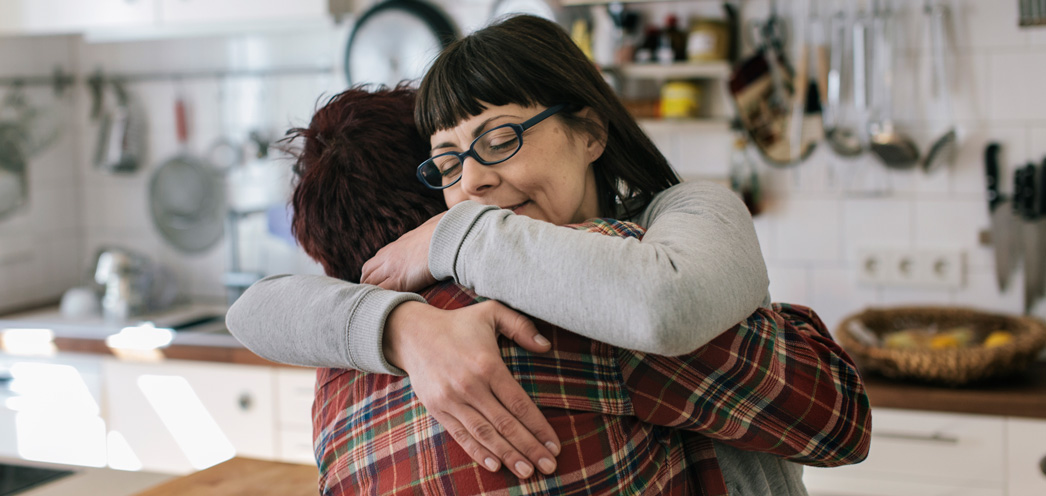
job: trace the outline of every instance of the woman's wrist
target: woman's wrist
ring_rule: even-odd
[[[409,340],[415,333],[411,332],[412,322],[424,322],[424,313],[432,308],[428,304],[415,301],[406,301],[393,308],[386,320],[382,338],[382,350],[386,360],[391,364],[406,371],[404,357],[408,355]]]

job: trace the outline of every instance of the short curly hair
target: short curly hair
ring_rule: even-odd
[[[334,96],[315,113],[308,127],[289,129],[285,142],[297,144],[294,169],[297,179],[292,198],[293,213],[292,232],[306,253],[322,265],[327,275],[353,282],[360,282],[362,265],[382,247],[446,209],[442,194],[421,184],[415,174],[416,166],[429,156],[428,140],[420,136],[413,119],[416,91],[403,84],[394,88],[380,87],[372,91],[364,87],[354,87]]]

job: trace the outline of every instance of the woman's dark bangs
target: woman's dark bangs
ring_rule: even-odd
[[[437,59],[419,92],[417,120],[420,134],[430,136],[439,130],[453,128],[464,119],[478,115],[485,110],[484,103],[496,106],[511,104],[530,106],[538,100],[525,83],[529,78],[513,72],[520,69],[520,64],[505,63],[494,43],[475,42],[468,40]]]

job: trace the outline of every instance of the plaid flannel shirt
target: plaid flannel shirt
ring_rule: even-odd
[[[443,428],[429,416],[412,391],[409,378],[339,369],[319,369],[314,409],[314,450],[320,470],[320,488],[322,495],[409,495],[530,494],[553,495],[590,494],[727,494],[712,439],[746,450],[772,453],[800,463],[819,466],[833,466],[859,462],[867,455],[870,429],[870,406],[854,363],[834,341],[812,309],[794,305],[774,304],[771,309],[762,309],[696,351],[677,357],[658,356],[609,346],[536,320],[539,331],[553,343],[550,353],[532,354],[502,336],[498,343],[506,365],[548,419],[563,444],[556,473],[520,480],[505,469],[493,474],[472,461]],[[454,283],[440,283],[421,293],[433,307],[456,309],[484,299]],[[642,237],[642,229],[631,223],[596,219],[574,227],[611,235]]]

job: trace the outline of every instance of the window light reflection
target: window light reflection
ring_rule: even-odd
[[[34,328],[7,328],[0,331],[0,347],[5,352],[14,355],[43,355],[48,356],[53,355],[57,352],[54,342],[54,333],[52,329]]]
[[[79,415],[98,416],[100,408],[79,371],[70,365],[32,362],[17,362],[9,368],[12,379],[8,388],[14,395],[5,399],[5,406],[9,409],[22,412],[47,412],[52,411],[75,412]]]
[[[139,350],[153,350],[167,346],[172,342],[174,335],[172,329],[162,328],[156,328],[152,322],[144,322],[136,326],[125,327],[118,333],[106,337],[106,345],[111,348],[116,349]]]
[[[235,449],[188,382],[184,377],[176,376],[142,375],[137,382],[146,399],[155,411],[194,469],[200,470],[212,466],[235,456]]]
[[[113,430],[108,433],[107,440],[107,444],[108,464],[110,468],[129,471],[138,471],[143,468],[143,464],[136,455],[124,436],[120,432]]]

